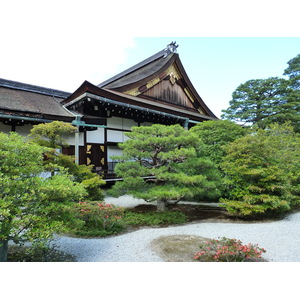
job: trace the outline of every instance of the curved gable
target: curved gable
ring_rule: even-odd
[[[171,43],[167,48],[159,52],[138,64],[97,86],[105,89],[122,93],[128,95],[150,100],[157,103],[168,103],[192,111],[217,119],[217,118],[204,102],[192,84],[180,60],[179,56],[176,52],[177,47],[175,43]]]

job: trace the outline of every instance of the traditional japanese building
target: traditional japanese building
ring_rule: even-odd
[[[80,164],[93,164],[96,171],[103,173],[107,178],[113,171],[114,163],[109,156],[122,154],[117,144],[126,141],[124,133],[130,131],[132,126],[147,126],[158,123],[167,125],[180,124],[187,129],[199,122],[217,119],[198,94],[188,77],[177,53],[177,45],[173,42],[161,51],[132,67],[98,85],[86,81],[72,94],[52,89],[44,88],[8,80],[0,79],[0,131],[5,132],[13,131],[27,135],[34,124],[56,120],[71,122],[78,127],[78,132],[67,140],[71,146],[64,150],[65,153],[75,155]]]

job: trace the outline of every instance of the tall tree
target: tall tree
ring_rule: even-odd
[[[288,62],[288,66],[285,70],[283,75],[287,75],[289,78],[288,80],[277,77],[273,77],[266,79],[262,79],[250,80],[245,83],[240,85],[232,94],[232,99],[229,103],[230,106],[225,110],[223,110],[222,118],[240,122],[247,125],[256,125],[263,128],[273,123],[277,123],[281,124],[290,121],[296,132],[300,132],[300,54]]]
[[[294,110],[285,111],[283,116],[283,106],[288,109],[288,106],[284,106],[287,102],[288,86],[288,81],[282,78],[276,77],[272,77],[267,79],[262,79],[250,80],[239,86],[232,94],[232,99],[229,103],[230,106],[225,110],[222,110],[222,118],[231,120],[248,125],[252,125],[254,124],[261,128],[264,128],[273,122],[277,122],[280,115],[284,122],[289,120],[289,114],[293,114]]]
[[[284,106],[285,111],[290,112],[292,111],[294,113],[290,113],[290,120],[292,123],[295,129],[295,131],[300,132],[300,54],[298,54],[298,55],[289,61],[287,62],[288,66],[285,70],[283,74],[283,75],[287,75],[289,78],[289,91],[286,105]]]
[[[176,202],[180,200],[196,197],[200,200],[203,199],[218,198],[220,195],[219,187],[220,183],[220,179],[217,168],[209,159],[201,156],[201,150],[202,144],[193,134],[185,130],[180,125],[166,126],[157,124],[149,127],[133,127],[131,133],[125,133],[130,139],[119,145],[123,150],[123,156],[114,158],[120,160],[115,169],[116,174],[124,180],[115,184],[110,192],[113,195],[118,196],[126,193],[149,201],[157,201],[158,210],[166,210],[169,201]]]
[[[284,71],[283,75],[285,75],[289,76],[290,84],[290,85],[294,91],[300,92],[300,54],[298,54],[298,55],[289,61],[287,62],[288,66]]]

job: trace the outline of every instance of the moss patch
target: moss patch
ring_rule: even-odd
[[[151,244],[151,249],[161,258],[166,262],[196,262],[193,258],[195,253],[199,252],[199,245],[204,242],[210,240],[207,238],[203,238],[198,236],[190,235],[174,235],[170,236],[163,236],[152,241]]]

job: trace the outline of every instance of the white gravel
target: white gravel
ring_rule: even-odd
[[[128,195],[125,195],[118,198],[112,197],[107,197],[105,198],[105,202],[109,204],[113,204],[117,206],[130,207],[134,207],[141,204],[150,205],[156,204],[156,201],[150,202],[148,202],[142,199],[134,198],[133,197]],[[179,203],[192,204],[202,205],[219,206],[219,203],[194,202],[180,201],[179,202]]]
[[[174,235],[195,235],[203,237],[212,238],[226,237],[240,239],[244,244],[248,243],[257,244],[268,251],[262,257],[271,262],[300,262],[300,213],[295,213],[282,220],[273,222],[258,222],[253,224],[229,223],[215,223],[203,222],[180,226],[176,226],[165,228],[158,228],[142,229],[129,233],[113,237],[84,239],[67,237],[60,237],[55,240],[55,244],[62,250],[68,253],[75,255],[76,259],[81,262],[158,262],[162,261],[150,248],[151,241],[161,236]],[[128,198],[128,206],[136,204],[136,200]],[[118,200],[124,204],[124,198]],[[106,203],[109,203],[110,198],[106,198]],[[113,204],[118,204],[116,200]],[[139,203],[144,200],[138,200]]]
[[[117,206],[130,207],[134,207],[141,204],[153,204],[153,202],[151,203],[144,201],[146,200],[134,198],[133,197],[128,195],[125,195],[117,198],[113,197],[107,197],[105,198],[105,202],[108,204],[113,204]]]

